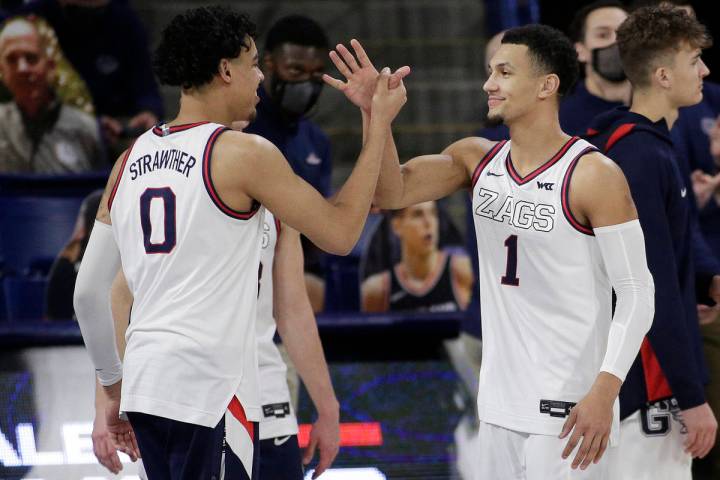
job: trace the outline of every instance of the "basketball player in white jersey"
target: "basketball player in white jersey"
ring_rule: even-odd
[[[319,453],[319,462],[313,473],[318,477],[332,464],[339,448],[339,406],[332,387],[314,316],[304,284],[303,267],[303,255],[298,232],[276,220],[270,212],[266,212],[264,220],[260,261],[263,274],[260,280],[257,313],[258,356],[262,413],[259,427],[260,477],[281,480],[301,480],[303,476],[303,463],[309,463],[317,449]],[[305,454],[301,456],[298,440],[298,423],[291,401],[286,375],[287,368],[274,341],[274,335],[278,330],[292,362],[296,366],[319,415],[310,433],[310,441]],[[102,464],[116,475],[122,468],[119,458],[107,436],[104,414],[106,396],[98,384],[95,394],[96,412],[92,438],[95,455]],[[125,348],[125,337],[133,299],[121,271],[112,286],[111,302],[119,352],[122,359]],[[232,415],[226,413],[226,430],[242,428]]]
[[[258,302],[257,336],[258,340],[258,358],[261,386],[262,418],[260,424],[260,478],[283,480],[299,480],[303,478],[302,464],[310,461],[317,447],[320,459],[313,475],[319,476],[331,465],[339,449],[339,406],[333,390],[315,319],[304,282],[303,255],[298,232],[276,220],[271,212],[267,212],[262,243],[261,262],[262,268],[268,275],[261,280]],[[309,445],[302,459],[298,443],[298,426],[286,376],[287,367],[273,338],[277,330],[289,357],[296,368],[317,410],[318,417],[311,432]]]
[[[149,478],[193,479],[214,477],[253,478],[257,470],[257,421],[261,419],[255,332],[256,303],[264,205],[280,219],[299,230],[321,248],[336,254],[346,254],[357,240],[368,213],[390,124],[405,102],[404,87],[388,90],[389,70],[382,74],[373,98],[373,119],[356,168],[331,203],[295,175],[277,149],[262,138],[227,129],[234,121],[251,119],[258,100],[256,91],[262,79],[254,39],[254,26],[246,16],[224,6],[192,9],[175,17],[164,31],[153,64],[161,82],[182,87],[178,118],[144,133],[120,158],[113,168],[77,280],[75,292],[75,308],[83,336],[100,381],[108,395],[107,425],[117,445],[139,447]],[[121,265],[134,299],[124,361],[121,367],[115,343],[108,299],[111,282]],[[226,438],[224,429],[226,409],[245,427],[235,438]],[[225,442],[243,446],[232,451],[224,448]],[[119,418],[119,411],[128,415],[130,423]]]
[[[479,431],[476,479],[548,479],[607,478],[608,460],[602,457],[618,429],[617,393],[650,325],[653,313],[653,283],[647,267],[643,236],[626,181],[616,165],[584,141],[564,134],[558,123],[558,99],[569,90],[577,75],[577,56],[565,35],[547,26],[531,25],[506,31],[500,48],[490,61],[490,75],[483,88],[489,95],[489,117],[501,118],[510,130],[512,140],[496,144],[481,138],[466,138],[451,145],[440,154],[417,157],[400,166],[393,143],[388,142],[375,200],[378,207],[395,209],[440,198],[466,187],[472,190],[478,245],[483,337],[483,356],[478,393]],[[365,111],[366,123],[373,119],[368,107],[370,86],[377,73],[359,43],[352,41],[357,59],[341,44],[330,56],[347,81],[324,78]],[[611,316],[611,286],[617,294],[615,314]]]

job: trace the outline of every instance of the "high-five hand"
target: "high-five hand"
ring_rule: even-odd
[[[390,69],[385,67],[380,74],[377,80],[374,92],[371,98],[371,115],[374,119],[378,117],[389,125],[397,115],[407,100],[406,91],[402,81],[396,89],[389,89]]]
[[[372,100],[379,74],[360,43],[353,38],[350,43],[355,53],[355,56],[342,44],[338,44],[335,50],[330,51],[329,56],[339,71],[345,78],[345,82],[325,74],[322,79],[330,86],[343,92],[350,101],[369,114],[372,107]],[[403,78],[410,74],[411,70],[409,66],[404,66],[399,68],[390,76],[389,89],[394,89],[401,85]]]

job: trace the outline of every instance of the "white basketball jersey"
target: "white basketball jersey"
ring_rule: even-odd
[[[266,211],[263,230],[261,257],[261,273],[257,318],[258,361],[261,383],[262,418],[259,431],[261,440],[283,436],[297,434],[298,430],[297,422],[290,398],[286,375],[287,368],[273,339],[276,332],[276,324],[274,316],[273,286],[273,270],[276,246],[281,230],[280,224],[270,212]]]
[[[217,124],[203,122],[173,127],[156,127],[141,135],[128,151],[109,201],[113,230],[121,255],[123,269],[134,298],[123,366],[122,410],[139,412],[210,427],[216,427],[242,380],[245,386],[239,398],[249,420],[260,420],[260,409],[255,328],[260,248],[263,229],[264,208],[257,206],[250,212],[237,212],[223,203],[212,184],[210,160],[215,142],[226,128]]]
[[[473,174],[473,211],[478,244],[483,346],[483,356],[479,381],[478,408],[480,420],[525,433],[559,435],[568,409],[586,395],[599,372],[606,348],[611,318],[611,288],[597,243],[590,228],[581,224],[573,217],[568,204],[570,178],[579,158],[596,148],[574,136],[550,160],[523,178],[514,170],[510,154],[511,142],[499,142],[482,160]],[[618,406],[616,401],[613,431],[618,432]]]

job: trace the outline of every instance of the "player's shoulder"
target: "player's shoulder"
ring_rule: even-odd
[[[219,136],[213,149],[213,162],[223,162],[227,161],[235,163],[242,162],[250,165],[256,162],[266,161],[275,156],[282,155],[275,145],[263,137],[253,134],[232,130],[227,130]]]
[[[571,178],[571,189],[578,195],[582,197],[595,198],[596,195],[603,195],[611,191],[618,189],[626,189],[627,182],[624,174],[622,170],[615,162],[599,151],[594,150],[584,154],[579,158]]]
[[[598,150],[590,150],[579,157],[573,176],[574,179],[599,180],[608,177],[613,177],[618,175],[622,175],[622,171],[616,163]]]
[[[455,142],[448,146],[443,153],[454,155],[471,156],[481,158],[485,156],[498,142],[481,137],[474,136],[472,137],[466,137]]]

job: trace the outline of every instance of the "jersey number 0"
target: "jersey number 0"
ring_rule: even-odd
[[[163,253],[165,254],[170,253],[176,244],[176,197],[171,188],[167,187],[161,188],[149,188],[144,191],[140,198],[140,213],[144,244],[144,247],[147,254]],[[153,198],[162,201],[163,207],[163,221],[162,225],[164,232],[164,239],[162,243],[153,243],[151,239],[153,228],[150,216],[150,209]]]

